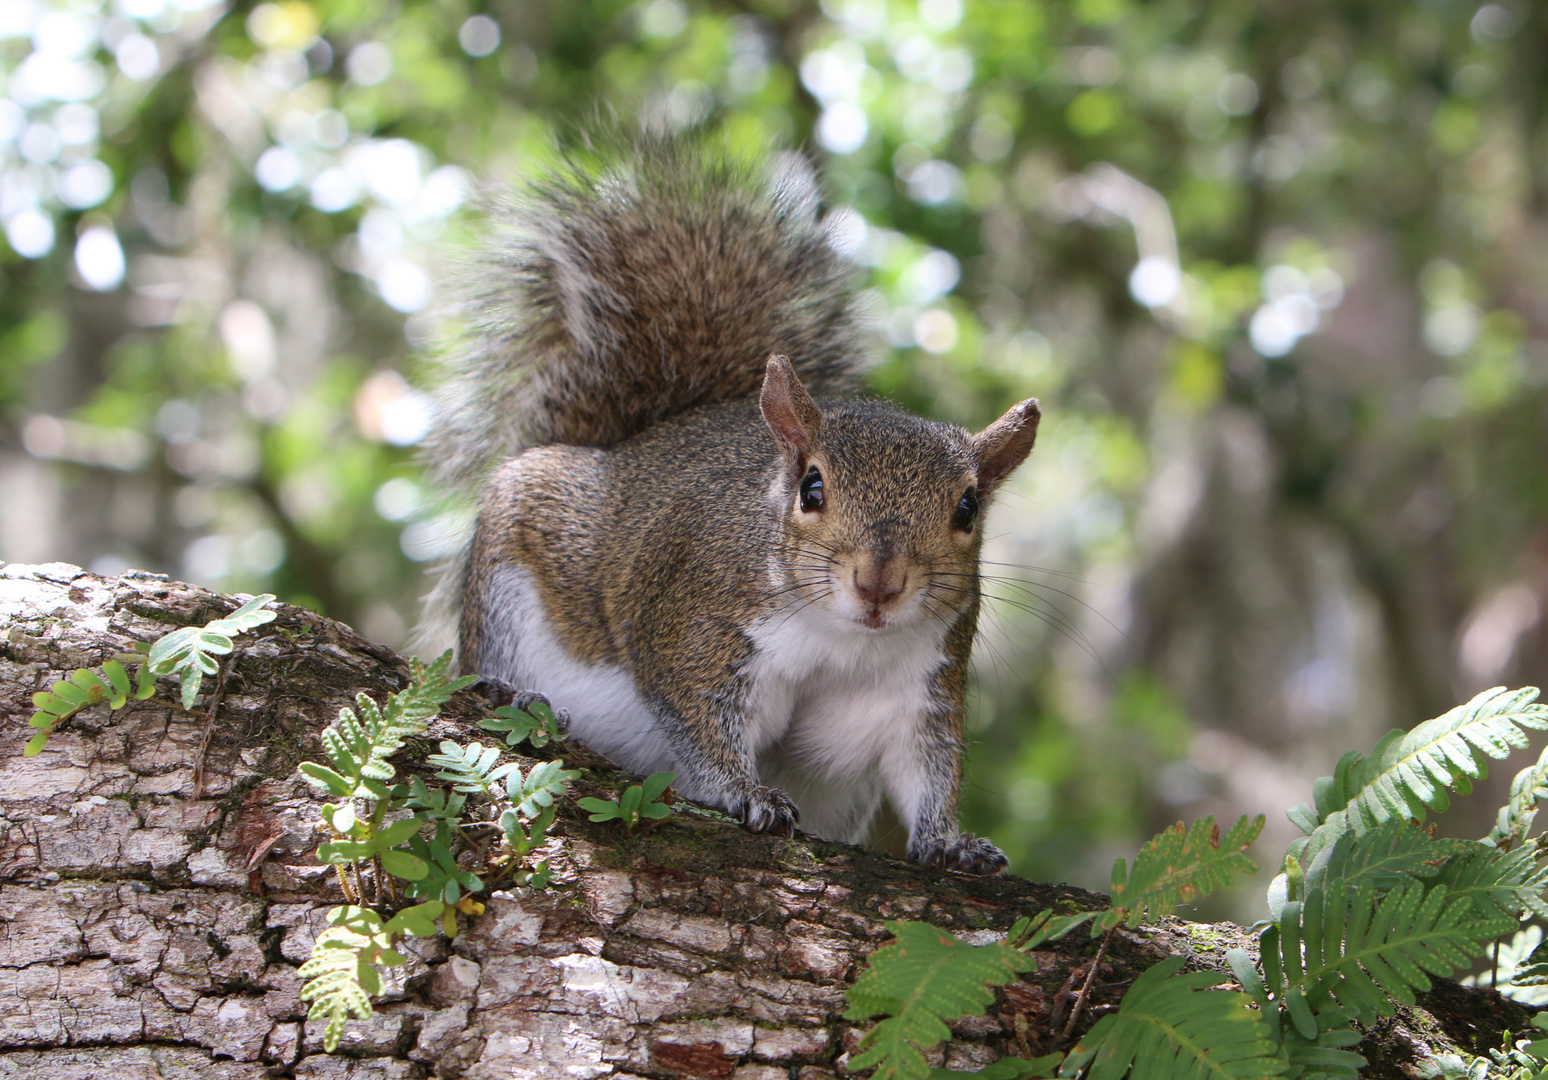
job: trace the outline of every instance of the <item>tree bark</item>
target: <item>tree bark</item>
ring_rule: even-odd
[[[628,835],[615,823],[596,825],[566,799],[545,851],[559,870],[550,889],[497,891],[457,939],[413,939],[370,1021],[353,1022],[337,1054],[322,1052],[321,1025],[306,1022],[297,975],[328,908],[342,901],[332,868],[318,864],[318,801],[296,772],[298,761],[322,757],[317,735],[360,690],[380,699],[405,683],[407,662],[342,625],[293,606],[239,642],[211,713],[212,680],[193,714],[153,699],[115,711],[95,705],[65,723],[38,757],[22,757],[33,692],[181,625],[199,625],[232,610],[230,599],[146,573],[107,579],[55,564],[0,567],[0,981],[0,1078],[238,1080],[261,1077],[334,1078],[688,1077],[781,1080],[839,1076],[864,1026],[843,1021],[844,991],[893,918],[927,920],[977,942],[995,939],[1021,914],[1104,906],[1105,898],[1068,887],[940,873],[854,846],[752,835],[724,820],[687,811]],[[1446,985],[1369,1033],[1362,1048],[1374,1077],[1416,1076],[1415,1065],[1438,1052],[1484,1052],[1524,1029],[1532,1012],[1491,993]],[[1082,930],[1038,954],[1039,968],[999,994],[990,1016],[963,1018],[941,1060],[958,1069],[1056,1048],[1050,1027],[1095,946]],[[1252,940],[1240,927],[1169,921],[1116,937],[1098,974],[1094,1004],[1110,1008],[1138,972],[1171,953],[1222,972],[1224,950]],[[616,792],[621,776],[581,746],[558,747],[584,774],[572,793]],[[481,703],[459,694],[426,740],[476,738]],[[413,772],[424,747],[407,752],[399,772]]]

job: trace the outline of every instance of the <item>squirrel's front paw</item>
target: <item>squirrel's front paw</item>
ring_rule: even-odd
[[[913,856],[919,861],[933,867],[984,876],[1002,873],[1008,866],[1008,858],[990,841],[970,833],[962,833],[949,847],[945,841],[937,841],[924,846]]]
[[[753,785],[746,789],[743,817],[748,828],[755,833],[768,833],[793,837],[799,814],[797,807],[781,789],[760,785]]]
[[[497,708],[510,705],[523,694],[517,687],[501,679],[490,676],[481,676],[470,688],[472,692],[484,698]],[[524,705],[518,704],[517,709],[524,708]]]

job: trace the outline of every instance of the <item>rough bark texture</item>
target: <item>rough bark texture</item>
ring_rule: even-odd
[[[630,836],[565,804],[547,850],[560,872],[550,890],[499,892],[457,940],[418,941],[369,1022],[354,1022],[337,1055],[322,1052],[320,1025],[305,1022],[296,973],[338,892],[332,870],[315,862],[317,802],[295,773],[298,761],[321,756],[316,735],[360,689],[380,697],[403,684],[405,661],[341,625],[295,607],[242,640],[211,721],[205,693],[196,715],[156,702],[86,709],[56,733],[41,756],[22,758],[33,691],[178,626],[208,622],[236,606],[221,596],[149,575],[105,579],[59,564],[0,568],[0,1078],[239,1080],[260,1077],[334,1078],[689,1077],[779,1080],[840,1076],[860,1030],[841,1019],[843,991],[892,918],[925,919],[976,940],[990,940],[1024,912],[1101,906],[1101,896],[1009,877],[985,880],[932,872],[858,847],[753,836],[725,821],[686,813]],[[1525,1025],[1530,1012],[1493,994],[1448,985],[1367,1036],[1368,1076],[1415,1076],[1424,1057],[1457,1047],[1482,1053]],[[1040,968],[1000,994],[991,1016],[962,1020],[944,1061],[961,1069],[1049,1047],[1048,1021],[1092,943],[1081,933],[1039,956]],[[1099,974],[1095,1001],[1110,1006],[1138,972],[1169,953],[1218,969],[1225,949],[1248,940],[1238,927],[1173,921],[1118,938]],[[565,760],[588,769],[576,793],[615,789],[618,777],[580,747],[564,746]],[[480,704],[457,698],[429,736],[469,738]]]

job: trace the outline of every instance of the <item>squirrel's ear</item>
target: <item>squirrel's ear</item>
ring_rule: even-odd
[[[974,456],[977,464],[978,487],[981,494],[990,492],[997,483],[1023,462],[1033,448],[1041,416],[1038,400],[1028,399],[1014,406],[1003,416],[972,439]]]
[[[766,372],[760,396],[761,413],[784,453],[793,458],[805,458],[818,441],[821,428],[821,416],[816,404],[804,387],[788,359],[780,355],[771,355],[767,363]]]

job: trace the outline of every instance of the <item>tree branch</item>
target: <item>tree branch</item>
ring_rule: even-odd
[[[31,695],[78,666],[91,666],[180,625],[199,624],[233,607],[219,595],[143,573],[108,580],[60,565],[0,568],[0,806],[6,821],[0,844],[0,966],[10,992],[0,998],[0,1072],[61,1077],[160,1075],[222,1080],[264,1077],[683,1076],[767,1080],[837,1076],[861,1030],[841,1019],[843,992],[891,919],[923,919],[978,940],[1002,934],[1017,917],[1049,906],[1065,912],[1103,906],[1105,898],[1066,887],[940,873],[856,846],[756,835],[682,803],[673,819],[634,832],[589,822],[573,797],[615,791],[625,779],[579,745],[553,748],[582,771],[544,850],[558,872],[550,889],[498,891],[457,940],[410,940],[410,965],[395,970],[370,1021],[353,1023],[336,1058],[321,1052],[321,1025],[306,1022],[296,972],[340,893],[335,874],[311,855],[324,837],[314,796],[295,774],[299,760],[319,757],[318,732],[360,690],[381,699],[406,681],[405,662],[339,624],[292,606],[239,644],[197,777],[206,718],[159,701],[87,708],[59,730],[39,757],[22,758]],[[1093,982],[1093,1005],[1113,1005],[1127,981],[1168,954],[1223,972],[1225,951],[1252,938],[1233,925],[1201,926],[1176,920],[1114,935],[1105,957],[1087,961],[1091,941],[1080,931],[1038,953],[1039,968],[1003,991],[991,1016],[962,1018],[944,1063],[970,1069],[1050,1038],[1050,1004],[1072,969],[1085,962],[1112,964],[1114,980]],[[1491,993],[1441,985],[1421,1010],[1403,1010],[1362,1044],[1374,1076],[1400,1076],[1406,1063],[1456,1047],[1481,1053],[1524,1027],[1530,1012]],[[474,737],[482,703],[462,694],[432,728],[429,739]],[[425,750],[411,748],[401,769],[412,773]]]

